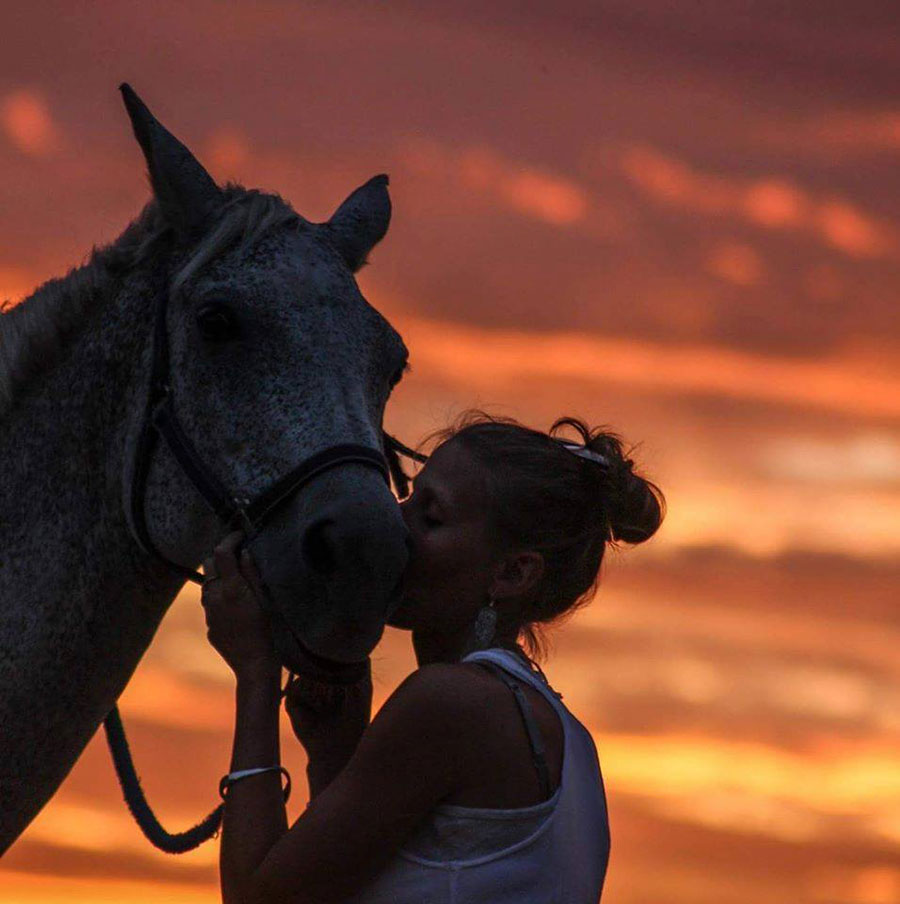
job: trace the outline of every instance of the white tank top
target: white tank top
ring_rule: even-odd
[[[562,904],[598,904],[609,858],[610,840],[606,801],[596,748],[588,731],[565,707],[560,697],[537,672],[532,671],[513,653],[498,647],[469,654],[462,661],[489,661],[542,693],[558,713],[565,733],[560,786],[548,800],[526,808],[500,809],[439,805],[373,881],[349,900],[349,904]]]

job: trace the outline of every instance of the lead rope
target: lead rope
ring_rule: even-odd
[[[145,837],[157,848],[166,853],[179,854],[192,850],[218,834],[224,813],[224,804],[220,804],[195,826],[183,832],[171,834],[163,827],[150,807],[136,771],[117,704],[115,704],[103,721],[107,741],[119,783],[127,806]],[[403,470],[399,456],[403,454],[420,463],[426,461],[426,456],[411,449],[398,440],[384,432],[385,442],[385,452],[391,475],[399,496],[404,499],[409,493],[409,479]]]
[[[103,722],[107,740],[126,805],[146,838],[156,847],[166,853],[181,854],[194,849],[218,833],[224,812],[224,804],[220,804],[204,819],[192,828],[183,832],[171,834],[160,823],[150,807],[137,776],[117,705],[114,706]]]

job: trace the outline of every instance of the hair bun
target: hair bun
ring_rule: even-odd
[[[610,530],[614,540],[634,544],[646,541],[656,532],[662,521],[663,512],[659,500],[653,491],[654,486],[644,479],[632,473],[630,468],[622,473],[622,486],[610,512]]]
[[[597,432],[586,443],[588,448],[604,456],[607,461],[604,500],[612,540],[633,544],[637,544],[647,540],[660,528],[664,515],[663,493],[654,484],[634,472],[634,461],[624,454],[622,438],[611,432]]]

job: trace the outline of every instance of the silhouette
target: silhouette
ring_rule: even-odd
[[[0,318],[0,852],[8,847],[51,797],[121,693],[185,579],[229,527],[209,506],[166,443],[155,441],[142,466],[140,450],[149,415],[155,315],[158,310],[168,348],[169,397],[184,433],[209,472],[238,500],[257,496],[318,452],[347,443],[381,453],[383,410],[408,354],[396,330],[362,297],[353,275],[388,228],[390,209],[386,176],[375,177],[350,195],[325,224],[308,223],[280,197],[230,183],[219,187],[187,148],[162,126],[126,84],[122,95],[148,168],[153,197],[119,237],[62,278],[50,280]],[[287,665],[339,675],[360,665],[379,639],[407,558],[406,530],[384,474],[364,461],[346,461],[315,475],[250,532],[248,543],[266,586],[278,646]]]

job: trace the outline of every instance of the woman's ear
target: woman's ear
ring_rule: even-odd
[[[537,587],[544,575],[545,563],[543,555],[537,551],[527,550],[511,554],[497,567],[491,589],[493,597],[499,602],[508,598],[525,596]]]

